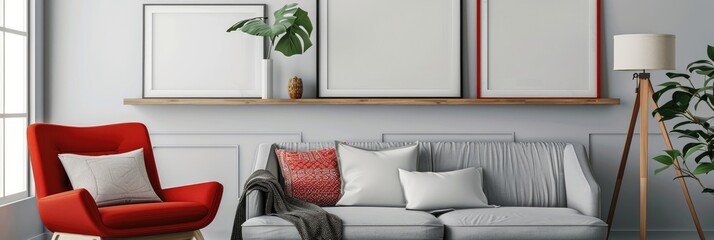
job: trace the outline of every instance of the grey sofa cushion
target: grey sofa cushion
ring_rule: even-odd
[[[443,224],[436,218],[430,214],[419,211],[412,211],[401,208],[375,207],[326,207],[325,210],[341,218],[344,226],[343,237],[346,240],[377,239],[442,239],[444,234]],[[260,216],[249,219],[242,225],[244,239],[300,239],[297,229],[289,222],[274,216]]]
[[[553,239],[562,239],[577,240],[584,239],[604,239],[606,235],[607,225],[601,220],[597,218],[583,215],[575,210],[567,208],[507,207],[500,208],[486,208],[458,210],[441,215],[439,219],[445,226],[445,239]]]
[[[504,142],[431,142],[430,151],[434,172],[443,172],[472,167],[483,167],[483,182],[484,190],[490,204],[506,206],[553,207],[567,207],[563,165],[565,143],[531,142],[508,143]]]

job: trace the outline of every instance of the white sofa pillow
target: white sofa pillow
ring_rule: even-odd
[[[339,168],[342,181],[342,194],[336,205],[339,206],[373,206],[396,207],[404,207],[406,202],[403,193],[399,179],[399,169],[416,170],[418,151],[418,145],[416,144],[403,147],[376,151],[372,151],[359,148],[340,143],[337,146]]]
[[[154,191],[149,179],[145,166],[143,148],[129,152],[120,154],[97,156],[89,156],[73,154],[60,154],[58,155],[65,170],[74,189],[84,188],[90,193],[99,207],[124,204],[151,202],[161,202],[161,200]]]
[[[399,169],[399,176],[406,200],[406,208],[416,210],[429,210],[453,208],[468,208],[489,207],[487,199],[483,191],[482,180],[482,168],[471,168],[464,169],[447,172],[413,172],[410,170]]]

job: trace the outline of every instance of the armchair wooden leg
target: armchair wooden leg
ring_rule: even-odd
[[[55,232],[52,237],[52,240],[101,240],[101,237],[95,236],[82,235],[78,234],[63,233],[59,232]]]
[[[195,232],[194,230],[194,236],[193,240],[205,240],[200,230],[196,230]]]
[[[52,240],[125,240],[129,239],[136,240],[205,240],[200,230],[189,232],[183,232],[166,234],[149,236],[142,237],[122,238],[102,238],[97,236],[93,236],[55,232],[52,237]]]

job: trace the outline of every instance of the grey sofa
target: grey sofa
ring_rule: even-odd
[[[397,208],[361,206],[357,207],[326,207],[325,210],[340,217],[344,224],[344,239],[535,239],[605,239],[607,226],[599,217],[600,207],[599,188],[592,175],[584,147],[578,144],[535,142],[506,143],[502,142],[420,142],[420,151],[418,161],[418,170],[440,172],[472,167],[482,167],[484,171],[484,190],[491,204],[501,205],[501,208],[459,209],[436,217],[428,213]],[[300,239],[296,229],[291,223],[277,217],[263,215],[262,195],[253,192],[249,197],[248,208],[249,219],[242,225],[244,239]],[[274,152],[275,147],[296,151],[306,151],[333,147],[334,143],[279,143],[260,145],[253,170],[266,169],[280,177],[279,165]],[[349,144],[369,149],[382,149],[401,146],[409,143],[366,142]]]

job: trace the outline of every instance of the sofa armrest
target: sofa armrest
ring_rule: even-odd
[[[599,218],[600,214],[600,188],[593,177],[584,146],[577,144],[568,144],[564,151],[564,174],[566,193],[567,207],[580,211],[582,214]]]
[[[276,145],[272,144],[260,144],[256,153],[256,159],[253,165],[252,172],[254,172],[257,170],[262,169],[270,171],[275,177],[279,177],[278,174],[280,174],[278,170],[278,162],[277,157],[275,153]],[[248,196],[246,209],[247,219],[258,216],[264,215],[265,204],[264,195],[263,193],[256,191],[252,191]]]
[[[84,189],[73,190],[55,194],[38,199],[37,203],[39,213],[44,224],[50,231],[57,232],[71,232],[93,235],[99,235],[102,231],[101,220],[97,205],[95,201],[88,191]]]

